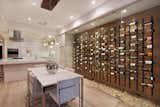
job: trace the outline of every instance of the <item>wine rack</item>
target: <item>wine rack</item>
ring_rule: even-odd
[[[105,26],[97,28],[96,31],[86,32],[75,35],[74,44],[74,65],[76,72],[83,75],[87,78],[118,88],[122,90],[125,90],[133,94],[140,95],[152,99],[156,99],[155,88],[155,78],[153,65],[154,63],[154,59],[153,55],[154,49],[153,43],[154,37],[154,17],[145,17],[143,18],[139,18],[129,19],[122,23],[118,22],[112,26]]]

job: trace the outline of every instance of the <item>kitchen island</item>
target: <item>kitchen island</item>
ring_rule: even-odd
[[[23,80],[27,79],[27,69],[31,67],[33,67],[37,65],[44,64],[46,64],[47,60],[45,59],[40,58],[34,59],[36,58],[33,58],[29,59],[6,59],[0,60],[0,77],[2,81],[7,82],[14,81]]]

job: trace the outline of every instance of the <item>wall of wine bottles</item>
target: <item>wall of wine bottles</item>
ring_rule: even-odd
[[[144,97],[156,102],[156,103],[160,103],[160,71],[160,47],[159,49],[160,43],[160,15],[157,10],[160,10],[160,6],[145,11],[140,13],[135,14],[124,18],[123,21],[118,20],[108,23],[104,25],[84,32],[74,35],[74,43],[73,41],[74,49],[74,59],[73,63],[74,63],[75,72],[84,75],[86,78],[97,81],[128,92],[132,94]]]

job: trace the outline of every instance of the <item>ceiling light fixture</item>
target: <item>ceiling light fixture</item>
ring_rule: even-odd
[[[80,30],[76,29],[75,32],[78,32]]]
[[[95,26],[95,23],[92,23],[89,25],[94,26]]]
[[[29,21],[33,20],[29,17],[26,19]]]
[[[127,9],[124,9],[120,12],[122,13],[126,13],[127,11]]]
[[[36,2],[32,2],[32,6],[36,6],[38,4]]]
[[[73,20],[74,18],[74,16],[70,16],[70,19]]]
[[[92,3],[90,4],[95,5],[96,3],[96,1],[94,0],[90,2]]]

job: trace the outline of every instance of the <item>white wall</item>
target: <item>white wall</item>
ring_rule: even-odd
[[[39,36],[39,35],[31,33],[32,32],[26,32],[22,31],[22,34],[21,34],[24,39],[24,42],[14,42],[10,40],[9,41],[9,37],[13,36],[13,33],[10,33],[14,31],[10,30],[9,32],[0,32],[1,34],[5,39],[5,51],[4,49],[5,53],[4,51],[5,55],[4,55],[6,59],[7,57],[7,48],[17,48],[19,49],[19,53],[20,57],[48,57],[49,53],[48,55],[48,50],[43,47],[42,43],[42,39],[38,39],[37,36]],[[27,49],[28,49],[32,52],[31,53],[30,55],[27,55],[26,50]]]
[[[56,52],[57,52],[58,62],[60,64],[66,67],[74,67],[72,65],[73,57],[72,52],[73,54],[73,48],[72,43],[73,39],[72,41],[72,35],[66,33],[61,35],[58,37],[58,38],[60,45]]]

